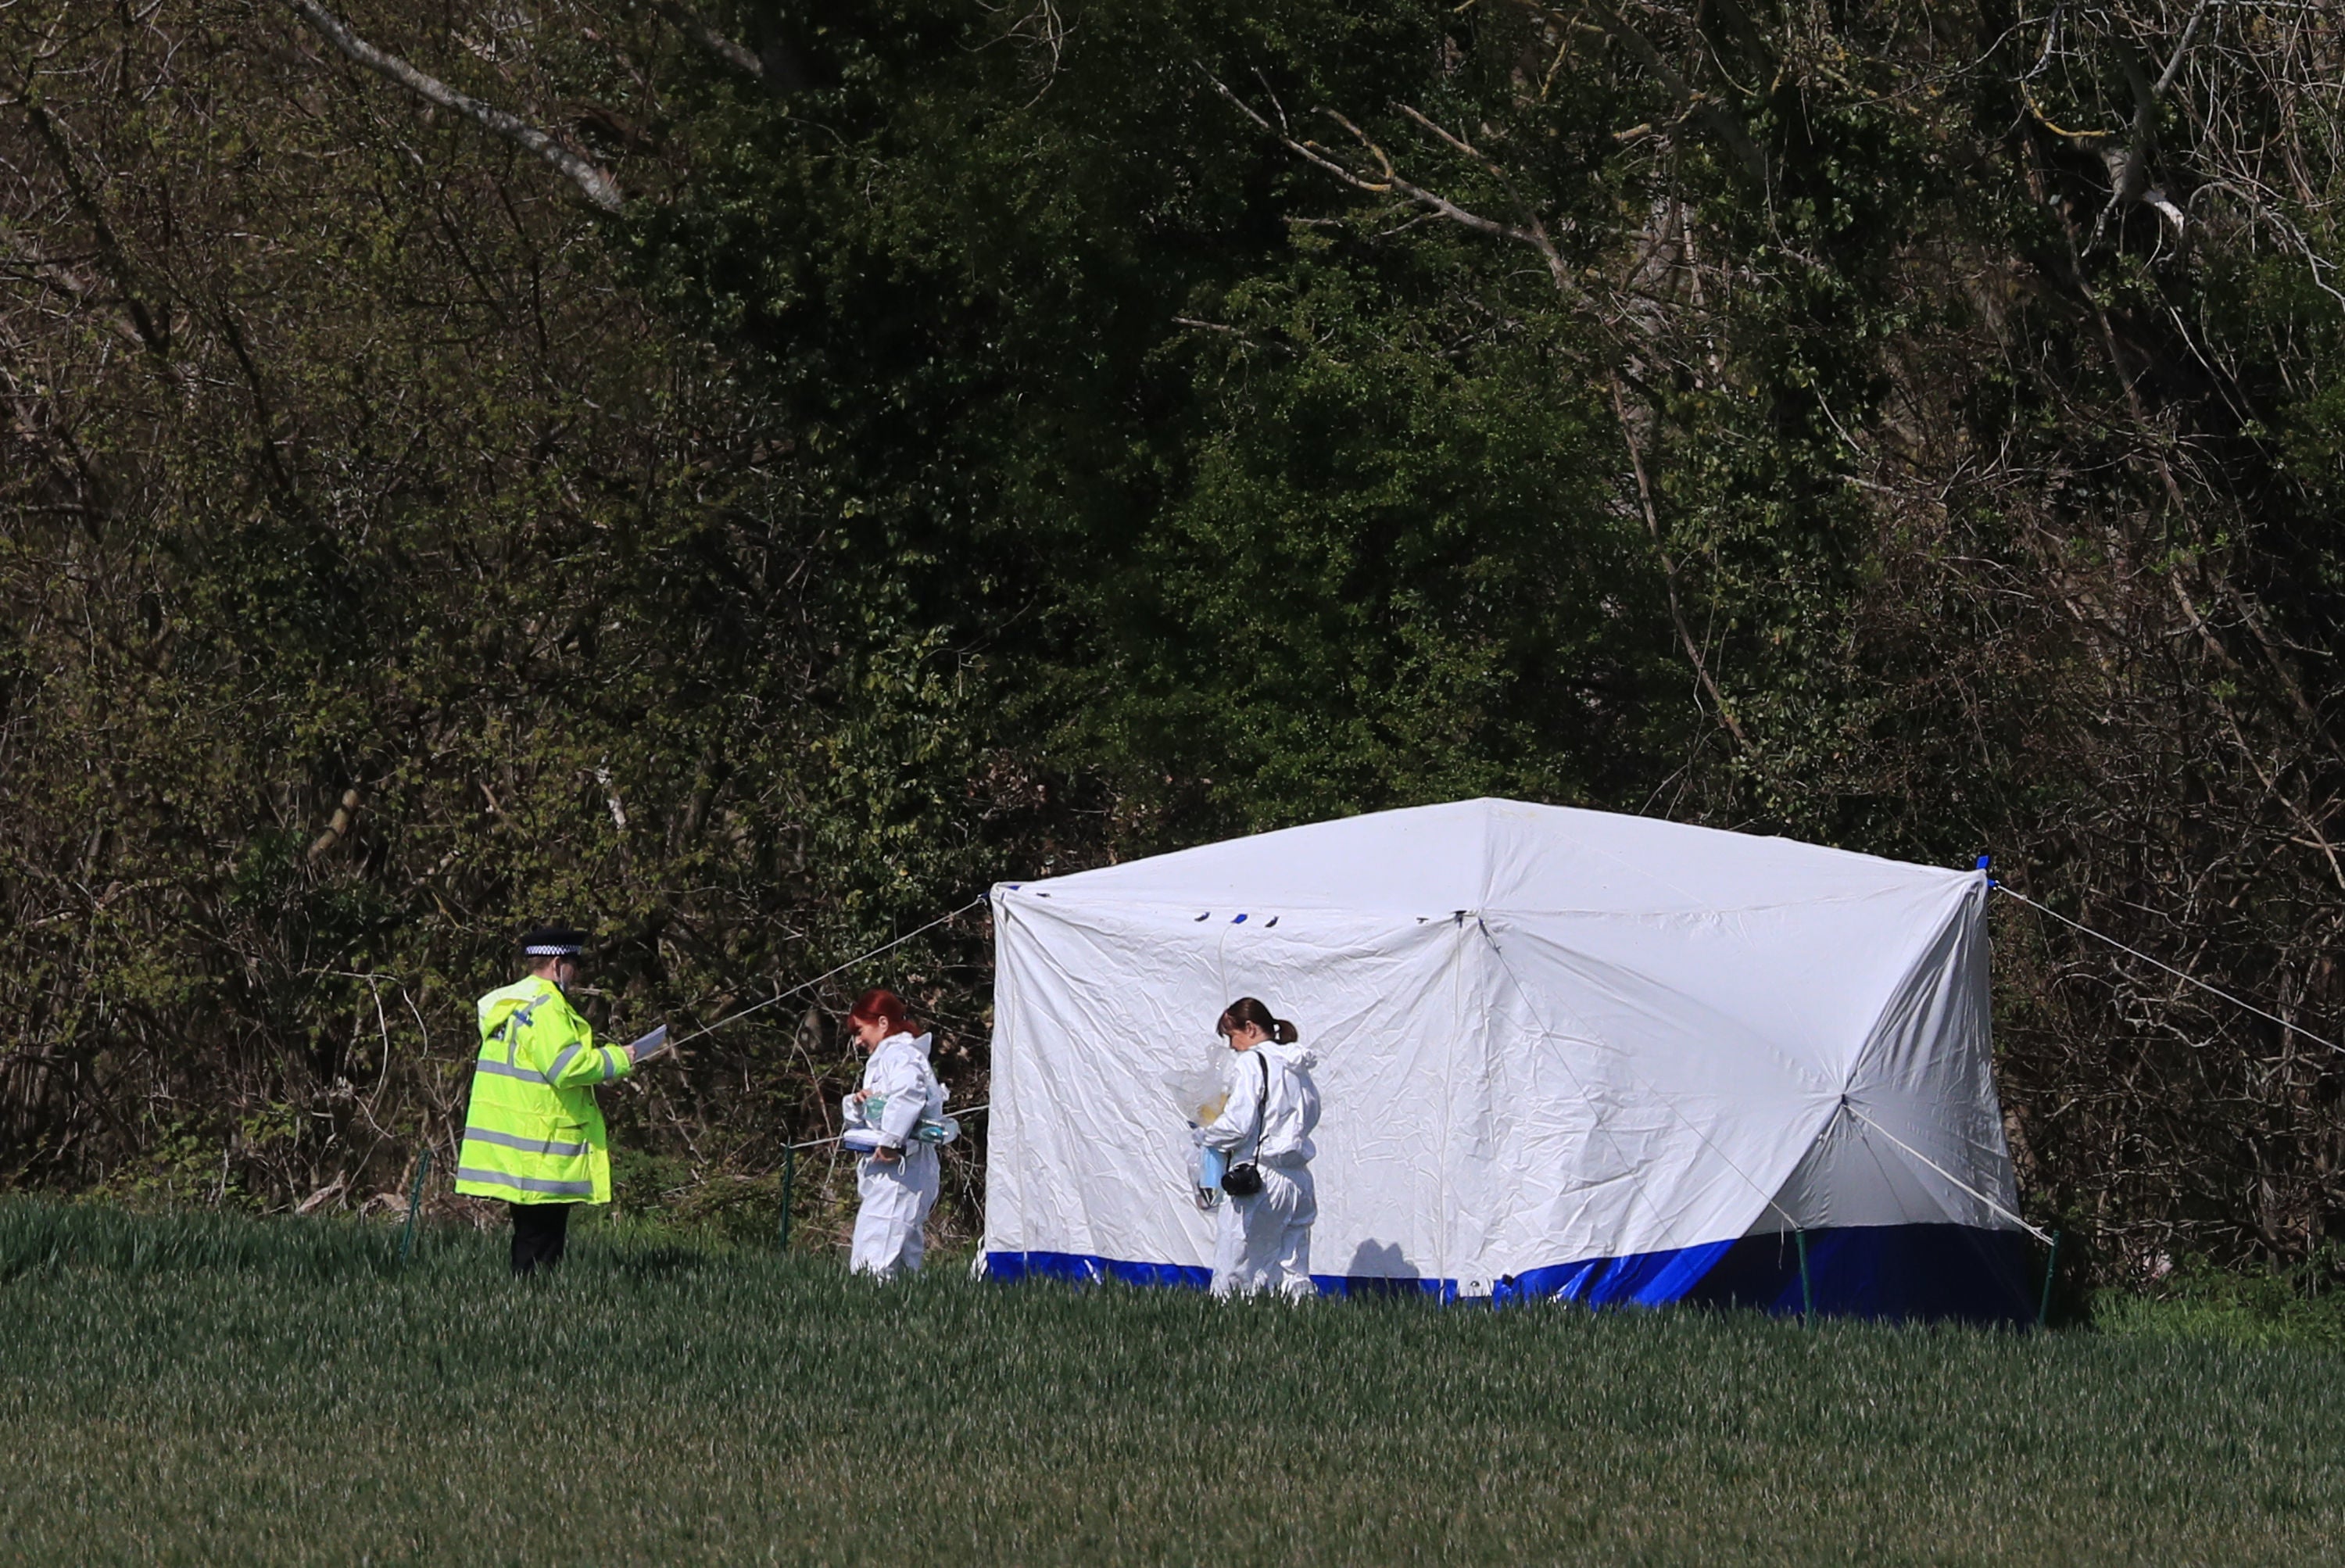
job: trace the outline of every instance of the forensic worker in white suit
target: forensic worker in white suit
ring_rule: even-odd
[[[1315,1152],[1310,1135],[1320,1119],[1320,1096],[1310,1074],[1316,1054],[1300,1044],[1294,1025],[1273,1016],[1264,1004],[1250,996],[1231,1003],[1216,1024],[1233,1052],[1229,1097],[1220,1115],[1197,1135],[1204,1145],[1222,1151],[1229,1159],[1212,1280],[1214,1296],[1252,1295],[1269,1288],[1294,1300],[1313,1295],[1310,1275],[1310,1229],[1316,1217],[1315,1189],[1308,1164]]]
[[[843,1107],[848,1133],[868,1135],[852,1140],[873,1145],[858,1163],[858,1184],[861,1201],[851,1243],[850,1270],[884,1278],[919,1271],[923,1257],[925,1223],[939,1192],[939,1157],[937,1145],[916,1135],[919,1125],[940,1120],[946,1096],[929,1062],[932,1035],[912,1033],[904,1003],[892,992],[873,989],[860,999],[848,1020],[856,1039],[870,1054],[858,1091],[848,1097]]]

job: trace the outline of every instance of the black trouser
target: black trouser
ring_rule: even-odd
[[[512,1270],[515,1276],[528,1275],[541,1266],[550,1268],[562,1260],[566,1242],[566,1231],[574,1204],[559,1203],[537,1204],[512,1203],[508,1205],[513,1218]]]

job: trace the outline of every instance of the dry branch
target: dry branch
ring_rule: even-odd
[[[326,829],[310,847],[306,857],[314,862],[337,846],[347,834],[360,803],[360,792],[354,787],[345,791]]]
[[[464,116],[499,137],[529,151],[572,180],[590,202],[607,212],[620,211],[624,200],[615,179],[600,166],[524,121],[461,92],[358,36],[345,23],[312,0],[287,0],[292,10],[349,58],[429,102]]]
[[[1605,0],[1597,0],[1591,8],[1602,20],[1603,30],[1620,42],[1678,102],[1683,117],[1696,119],[1717,134],[1749,174],[1764,188],[1769,178],[1766,158],[1739,117],[1706,94],[1696,89],[1666,61],[1658,49]]]
[[[1646,524],[1663,571],[1667,601],[1672,622],[1700,682],[1711,698],[1719,719],[1739,745],[1748,747],[1748,739],[1714,678],[1682,613],[1678,589],[1677,568],[1664,544],[1640,449],[1621,393],[1617,377],[1610,387],[1613,404],[1631,461],[1638,495]]]
[[[751,76],[765,80],[767,76],[766,66],[756,55],[737,41],[720,31],[693,9],[674,0],[660,0],[655,8],[704,49]]]
[[[1252,122],[1296,154],[1355,188],[1368,194],[1396,197],[1474,231],[1528,244],[1539,252],[1558,289],[1568,295],[1577,294],[1560,254],[1535,215],[1518,225],[1501,222],[1468,209],[1400,176],[1386,152],[1356,125],[1335,110],[1321,111],[1352,136],[1376,163],[1374,174],[1362,173],[1339,160],[1319,143],[1296,139],[1281,127],[1275,127],[1200,66],[1208,82]],[[1457,148],[1466,145],[1405,105],[1402,111]]]

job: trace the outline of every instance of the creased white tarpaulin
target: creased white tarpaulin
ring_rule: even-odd
[[[1794,1229],[1928,1225],[2015,1229],[2017,1203],[1991,1073],[1984,873],[1933,869],[1799,843],[1617,815],[1487,799],[1358,816],[995,891],[997,983],[986,1251],[1199,1270],[1210,1263],[1212,1219],[1189,1202],[1188,1131],[1161,1082],[1211,1054],[1220,1009],[1250,993],[1294,1023],[1321,1055],[1315,1275],[1440,1283],[1467,1297],[1556,1266],[1655,1254]]]

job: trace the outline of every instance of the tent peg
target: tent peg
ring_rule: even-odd
[[[423,1190],[432,1162],[432,1149],[427,1145],[421,1150],[411,1188],[407,1214],[402,1234],[400,1251],[400,1262],[403,1268],[411,1258]]]
[[[797,1149],[794,1145],[786,1146],[777,1244],[777,1250],[787,1252],[790,1236]]]
[[[1814,1308],[1804,1229],[1795,1229],[1794,1235],[1802,1296],[1802,1322],[1812,1324]]]
[[[2052,1232],[2049,1245],[2036,1325],[2039,1329],[2048,1327],[2048,1317],[2054,1284],[2056,1278],[2056,1264],[2062,1233],[2056,1229]]]

